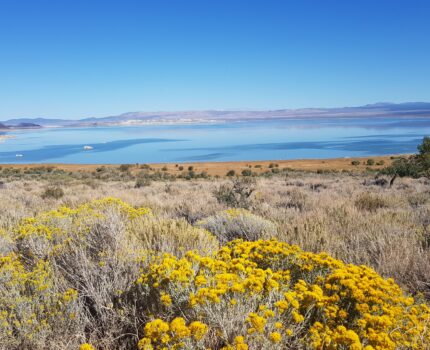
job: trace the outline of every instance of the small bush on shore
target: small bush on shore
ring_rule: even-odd
[[[242,176],[246,176],[247,177],[252,176],[253,173],[252,172],[250,169],[245,169],[241,172]]]
[[[125,172],[129,170],[132,166],[131,164],[123,164],[119,166],[119,170],[123,172]]]

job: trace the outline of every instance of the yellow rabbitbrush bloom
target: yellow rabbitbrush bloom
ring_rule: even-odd
[[[281,341],[282,339],[282,335],[278,332],[271,332],[269,336],[270,340],[274,342],[275,343],[277,343]]]
[[[234,340],[234,345],[228,345],[220,349],[223,350],[248,350],[249,348],[247,344],[245,343],[244,338],[243,336],[237,336]]]
[[[192,335],[196,340],[201,340],[206,333],[207,333],[208,329],[207,325],[204,324],[204,323],[197,321],[193,321],[189,326],[189,328]]]
[[[184,319],[180,317],[178,317],[171,321],[170,325],[170,329],[176,338],[186,338],[190,336],[191,332],[187,326],[186,327],[186,323]]]
[[[250,348],[275,349],[293,348],[329,350],[342,349],[356,350],[361,349],[370,350],[425,349],[430,347],[430,332],[427,325],[430,321],[430,311],[426,304],[416,304],[413,298],[407,297],[393,280],[382,278],[371,268],[346,264],[324,253],[316,254],[305,252],[296,247],[275,240],[250,242],[237,240],[227,244],[211,257],[201,256],[195,252],[190,252],[180,259],[170,255],[154,257],[138,280],[151,288],[147,292],[170,296],[172,302],[169,309],[172,314],[178,313],[189,319],[205,323],[205,332],[217,335],[210,342],[203,336],[201,348],[246,349]],[[149,340],[144,340],[155,349],[162,349],[164,345],[159,338],[146,335]],[[201,349],[186,341],[175,342],[175,349]],[[169,337],[175,337],[170,326]],[[189,338],[193,332],[183,332]],[[181,321],[180,326],[185,327],[186,321]],[[228,322],[235,322],[234,328]]]
[[[188,347],[198,344],[201,339],[206,335],[208,328],[205,324],[197,321],[192,322],[187,326],[186,321],[181,317],[176,317],[169,323],[166,322],[160,319],[156,319],[147,323],[144,329],[145,337],[140,340],[138,344],[139,350],[162,349],[186,349]]]
[[[161,294],[160,300],[162,304],[166,306],[170,306],[172,303],[172,301],[169,295],[167,294],[163,294],[162,296]]]

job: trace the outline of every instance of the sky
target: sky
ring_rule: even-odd
[[[313,107],[355,106],[377,102],[430,101],[430,1],[424,0],[259,0],[115,0],[0,0],[0,120],[21,117],[75,118],[109,116],[132,111],[173,111],[177,110],[236,109],[252,110]]]

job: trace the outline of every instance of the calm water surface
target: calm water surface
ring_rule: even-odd
[[[260,160],[349,157],[409,153],[414,153],[423,136],[430,135],[430,118],[331,118],[329,119],[295,119],[267,121],[251,121],[197,125],[159,125],[77,128],[51,128],[11,132],[15,138],[7,139],[0,143],[0,163],[128,163]],[[85,150],[83,146],[91,146],[92,150]]]

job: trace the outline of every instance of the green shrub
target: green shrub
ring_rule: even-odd
[[[123,164],[119,166],[119,170],[123,172],[127,171],[133,166],[130,164]]]
[[[235,176],[236,172],[235,174],[235,170],[229,170],[226,175],[227,176]]]
[[[64,192],[62,188],[57,186],[51,186],[47,188],[46,188],[42,194],[41,197],[44,199],[48,198],[59,199],[64,196]]]
[[[248,176],[246,177],[251,176],[252,176],[252,171],[249,169],[245,169],[240,173],[244,176]]]
[[[360,161],[356,160],[354,160],[350,163],[355,166],[356,166],[360,165]]]
[[[187,175],[186,178],[187,179],[192,179],[196,177],[196,173],[192,170],[189,170]]]
[[[421,168],[414,158],[412,157],[405,158],[404,156],[393,161],[392,165],[386,168],[381,171],[382,174],[395,175],[402,177],[408,176],[411,177],[416,178],[420,177],[421,172]]]
[[[367,159],[366,165],[367,164],[369,166],[373,166],[375,164],[375,160],[373,159]]]
[[[213,193],[218,202],[227,205],[228,207],[241,208],[249,208],[252,203],[252,198],[251,196],[255,190],[255,182],[253,178],[236,178],[230,183],[223,184],[216,189]]]
[[[402,177],[407,176],[415,178],[424,177],[430,178],[430,137],[424,137],[422,142],[417,148],[419,152],[415,155],[408,157],[401,157],[397,158],[393,161],[392,165],[382,170],[381,173],[395,175]]]

